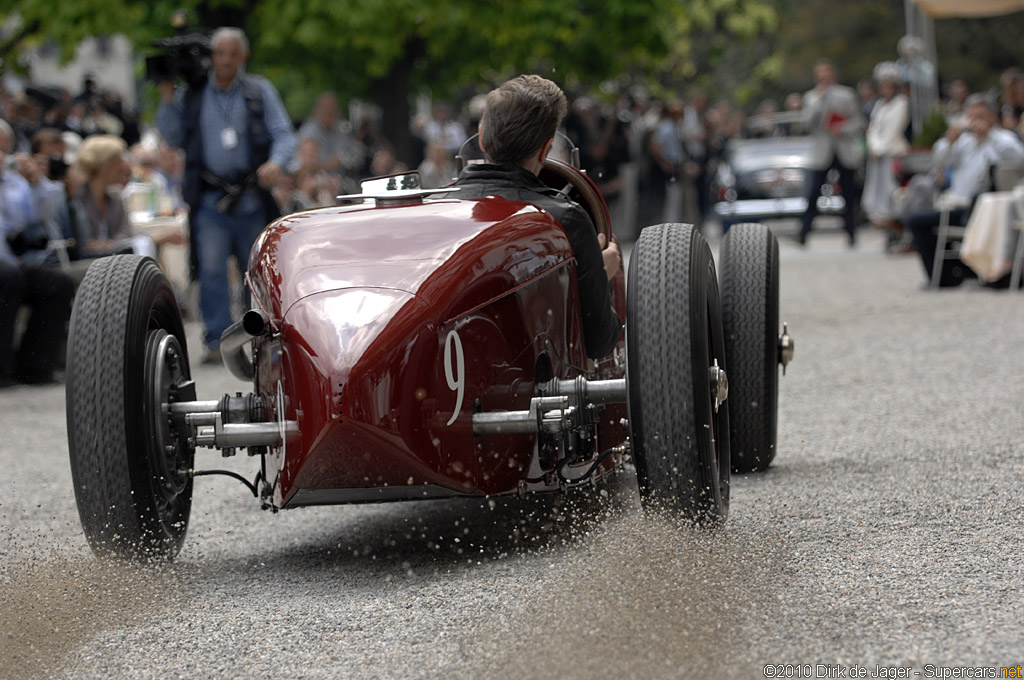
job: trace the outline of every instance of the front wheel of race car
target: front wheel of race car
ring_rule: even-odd
[[[746,223],[734,225],[722,239],[720,258],[722,313],[731,382],[730,401],[732,464],[734,471],[743,473],[766,470],[776,456],[778,395],[779,335],[779,252],[777,240],[769,228],[759,223]]]
[[[699,522],[726,519],[729,505],[730,461],[728,387],[725,350],[714,261],[708,243],[692,225],[666,224],[644,228],[631,253],[627,291],[627,369],[628,403],[632,450],[637,472],[641,500],[645,508],[664,512]]]
[[[78,290],[69,331],[66,384],[67,418],[70,462],[78,511],[87,540],[95,552],[143,560],[159,557],[172,558],[179,551],[187,529],[192,499],[191,469],[195,451],[185,432],[179,432],[169,417],[166,407],[191,385],[184,328],[172,288],[153,260],[127,254],[100,259],[93,263]]]

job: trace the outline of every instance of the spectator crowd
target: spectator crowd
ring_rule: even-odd
[[[946,189],[962,199],[951,220],[965,224],[973,201],[990,187],[991,167],[1002,161],[1024,161],[1024,73],[1012,68],[1001,75],[997,90],[976,94],[964,80],[951,79],[940,107],[946,131],[934,146],[935,165],[911,180],[899,172],[900,160],[912,152],[908,77],[898,62],[884,62],[854,88],[839,86],[835,67],[823,61],[814,70],[814,89],[784,97],[781,110],[801,113],[796,122],[766,124],[780,108],[774,101],[759,102],[750,118],[730,101],[694,89],[679,97],[652,98],[639,89],[623,92],[613,101],[596,99],[585,91],[571,97],[563,132],[579,150],[581,163],[610,204],[620,240],[631,240],[642,225],[683,221],[703,224],[715,200],[713,179],[731,138],[820,133],[829,146],[829,163],[809,182],[821,184],[828,170],[837,170],[849,207],[845,224],[852,245],[860,221],[888,232],[891,252],[918,251],[930,278],[938,209],[934,196]],[[33,86],[17,93],[0,91],[0,385],[53,381],[75,285],[84,272],[72,263],[115,253],[131,252],[156,256],[164,248],[187,244],[190,233],[181,227],[188,213],[186,154],[124,107],[116,93],[99,90],[88,78],[79,93]],[[361,179],[417,168],[424,188],[444,187],[456,179],[458,152],[475,131],[482,113],[482,94],[465,102],[435,102],[429,114],[417,114],[409,125],[417,143],[412,157],[398,158],[372,107],[352,105],[349,116],[333,92],[322,92],[305,120],[286,122],[295,139],[266,188],[280,214],[335,204],[337,195],[358,192]],[[970,273],[955,260],[941,278],[945,285],[955,285]],[[227,127],[220,133],[226,149],[237,142],[244,131]],[[809,209],[798,238],[804,244],[815,216]],[[841,100],[845,108],[838,129],[831,119]],[[167,217],[167,229],[140,229],[161,219]],[[228,285],[222,276],[207,287]]]

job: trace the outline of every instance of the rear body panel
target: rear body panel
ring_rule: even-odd
[[[563,230],[549,215],[527,204],[491,198],[477,201],[446,200],[401,207],[332,208],[290,215],[267,227],[254,247],[249,276],[254,305],[268,313],[276,332],[256,341],[256,390],[272,404],[273,417],[298,420],[300,439],[266,454],[266,475],[273,484],[273,504],[278,507],[323,503],[357,502],[516,492],[536,462],[536,435],[472,436],[472,413],[481,410],[526,410],[534,394],[535,372],[540,363],[549,377],[571,378],[587,371],[571,248]],[[600,429],[601,446],[614,446],[626,438],[619,420],[625,407],[608,407]],[[611,359],[591,367],[590,374],[618,378],[623,372]],[[620,315],[625,317],[621,274],[614,283]]]

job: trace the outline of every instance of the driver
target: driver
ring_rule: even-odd
[[[456,198],[480,198],[492,196],[529,203],[543,210],[555,218],[567,233],[576,261],[586,355],[594,360],[609,354],[615,347],[622,325],[614,310],[608,281],[619,269],[621,256],[616,242],[607,243],[603,234],[598,234],[588,214],[577,204],[541,182],[538,175],[554,140],[555,133],[567,110],[566,98],[556,83],[537,75],[522,75],[508,81],[487,95],[485,109],[480,124],[479,143],[487,162],[467,165],[453,186],[460,188]]]

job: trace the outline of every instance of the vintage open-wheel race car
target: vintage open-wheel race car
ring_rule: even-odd
[[[252,392],[197,401],[182,318],[171,287],[153,260],[125,254],[94,262],[78,291],[71,322],[66,380],[69,448],[77,504],[87,540],[95,551],[141,559],[178,554],[187,531],[195,476],[223,471],[198,469],[196,448],[213,448],[228,456],[243,448],[254,458],[255,480],[243,480],[265,508],[282,509],[311,505],[518,494],[559,490],[591,483],[633,459],[643,505],[702,523],[727,517],[731,470],[764,470],[775,455],[778,366],[790,361],[793,344],[787,332],[779,333],[778,246],[769,229],[757,224],[733,226],[722,243],[720,284],[709,245],[693,225],[665,224],[644,228],[630,256],[628,287],[621,271],[611,281],[614,305],[626,328],[613,354],[594,362],[585,355],[573,255],[566,233],[550,215],[531,205],[495,197],[470,200],[421,188],[415,173],[365,182],[358,203],[291,214],[267,226],[253,247],[247,276],[252,308],[222,336],[221,351],[231,373],[252,383]],[[541,179],[583,205],[599,231],[612,238],[608,207],[592,181],[571,162],[548,159]]]

